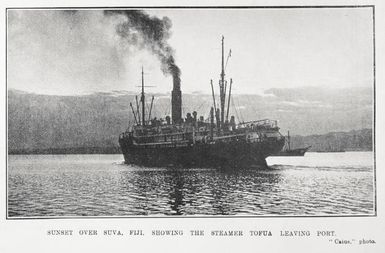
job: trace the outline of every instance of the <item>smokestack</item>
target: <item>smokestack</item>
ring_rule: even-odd
[[[103,15],[110,16],[124,16],[126,19],[116,25],[116,33],[130,45],[139,47],[140,48],[145,48],[157,56],[160,62],[162,72],[166,75],[170,75],[173,77],[172,104],[172,121],[175,123],[180,123],[182,119],[181,106],[182,101],[181,97],[180,82],[180,70],[175,61],[174,54],[174,49],[168,44],[168,40],[171,35],[171,20],[167,17],[160,18],[148,15],[148,14],[140,10],[116,10],[105,10]]]
[[[180,78],[177,76],[173,76],[173,87],[171,100],[172,112],[172,120],[174,124],[178,124],[181,123],[182,117],[182,96],[180,88]]]

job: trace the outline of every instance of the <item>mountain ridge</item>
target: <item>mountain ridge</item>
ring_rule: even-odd
[[[119,134],[126,130],[134,121],[129,103],[135,104],[135,95],[118,93],[96,93],[88,95],[70,96],[46,95],[17,91],[10,89],[8,93],[8,147],[10,151],[26,150],[69,149],[82,149],[86,148],[103,149],[117,147]],[[288,130],[294,135],[305,136],[319,134],[325,134],[335,131],[347,132],[357,129],[372,129],[373,114],[372,89],[351,89],[344,92],[350,96],[326,89],[321,97],[318,92],[311,89],[272,90],[272,96],[252,95],[234,95],[230,109],[230,115],[234,115],[238,121],[244,121],[268,118],[277,120],[283,134]],[[207,119],[212,104],[212,96],[205,94],[183,94],[183,115],[194,110]],[[156,94],[152,115],[159,118],[169,114],[170,110],[170,96],[166,94]],[[307,144],[308,140],[299,138],[298,143]],[[147,94],[147,101],[150,101],[150,94]]]

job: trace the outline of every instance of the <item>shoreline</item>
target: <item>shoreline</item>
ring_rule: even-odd
[[[51,152],[48,150],[31,151],[27,152],[15,151],[10,151],[9,150],[8,155],[119,155],[123,153],[121,151],[118,147],[118,150],[110,150],[102,153],[100,149],[96,150],[91,151],[93,152],[70,152],[70,150],[69,150],[62,152]],[[342,153],[363,152],[375,152],[372,150],[348,150],[339,152],[331,151],[309,151],[305,153],[318,153],[322,154],[327,153]]]

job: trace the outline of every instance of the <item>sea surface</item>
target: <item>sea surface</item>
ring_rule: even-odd
[[[53,217],[96,216],[133,216],[196,215],[200,216],[209,215],[321,216],[354,215],[374,215],[374,169],[373,152],[345,152],[343,153],[308,153],[303,157],[268,157],[269,169],[245,168],[240,170],[207,168],[148,168],[123,164],[123,155],[8,155],[8,217]]]

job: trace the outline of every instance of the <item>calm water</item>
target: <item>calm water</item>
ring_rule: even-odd
[[[374,210],[373,156],[372,152],[347,152],[345,153],[307,153],[305,157],[271,157],[267,159],[270,168],[262,170],[254,169],[246,169],[235,171],[212,169],[192,169],[146,168],[124,165],[122,155],[10,155],[8,163],[8,212],[10,217],[43,216],[121,216],[144,215],[171,215],[175,214],[190,215],[330,215],[373,214]]]

